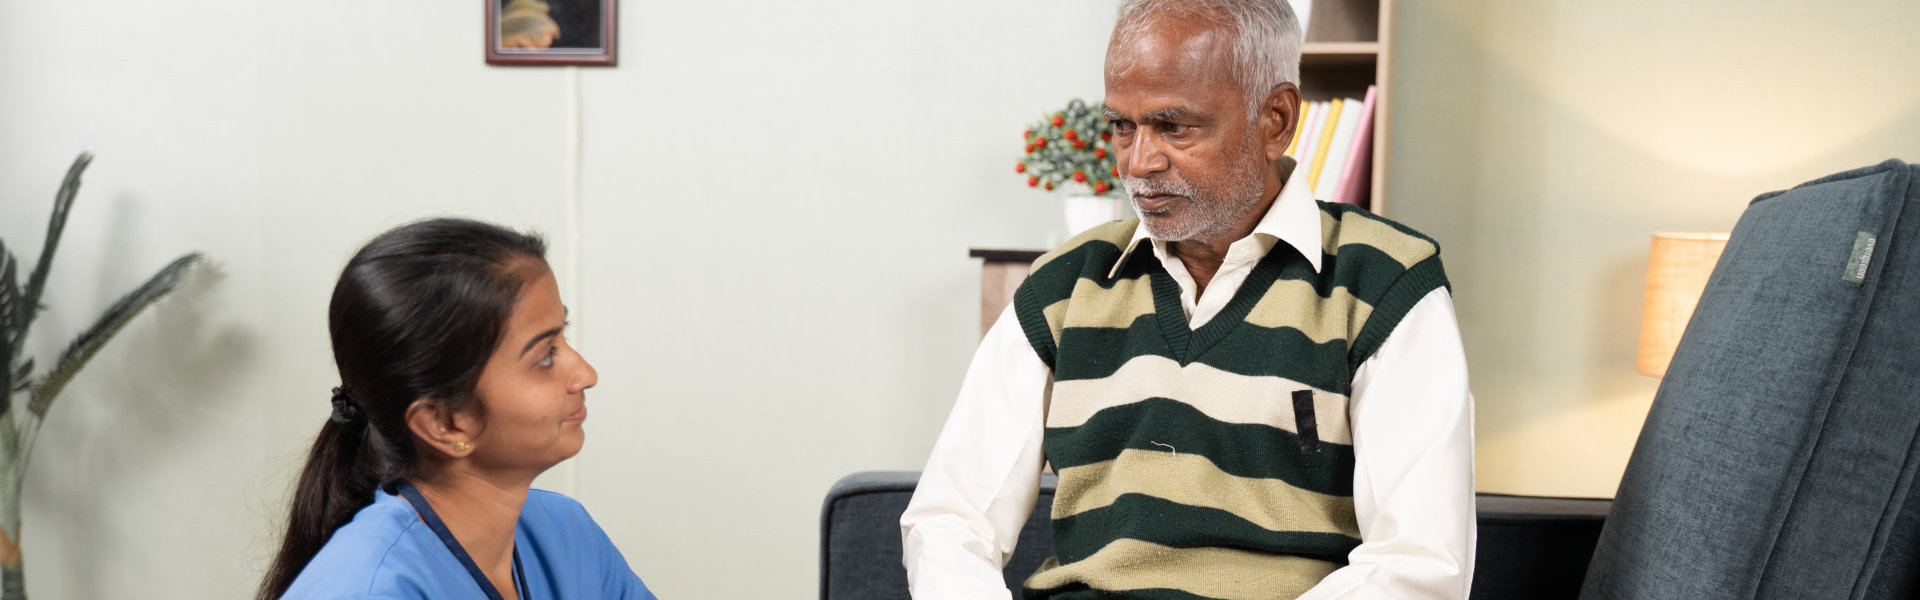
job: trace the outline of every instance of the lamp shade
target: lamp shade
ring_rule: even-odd
[[[1645,375],[1662,377],[1709,278],[1729,238],[1728,233],[1671,232],[1656,232],[1652,241],[1643,308],[1642,324],[1635,370]]]

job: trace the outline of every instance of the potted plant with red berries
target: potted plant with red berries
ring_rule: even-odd
[[[1062,110],[1053,112],[1027,128],[1023,134],[1025,152],[1015,168],[1016,172],[1024,176],[1029,187],[1061,192],[1070,236],[1096,225],[1121,218],[1124,204],[1116,190],[1120,188],[1115,158],[1111,149],[1112,126],[1103,118],[1100,104],[1090,105],[1075,98]]]

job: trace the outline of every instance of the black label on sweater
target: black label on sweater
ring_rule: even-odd
[[[1317,454],[1320,450],[1320,440],[1317,433],[1317,424],[1314,407],[1313,394],[1312,390],[1297,390],[1292,392],[1293,410],[1296,420],[1296,429],[1302,454]]]

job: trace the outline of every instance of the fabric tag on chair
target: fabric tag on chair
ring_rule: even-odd
[[[1871,232],[1859,231],[1842,279],[1850,283],[1862,284],[1865,280],[1877,242],[1877,236]]]

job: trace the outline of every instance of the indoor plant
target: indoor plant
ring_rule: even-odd
[[[1100,104],[1089,105],[1075,98],[1064,109],[1047,115],[1023,132],[1024,153],[1014,169],[1024,176],[1029,187],[1067,191],[1064,201],[1070,233],[1077,233],[1091,226],[1119,218],[1121,213],[1120,199],[1110,193],[1119,188],[1116,161],[1111,148],[1112,127],[1103,117]]]
[[[22,486],[26,467],[39,427],[56,397],[112,336],[147,306],[173,289],[187,270],[202,257],[196,252],[177,258],[135,290],[118,300],[96,321],[69,344],[52,368],[35,376],[33,360],[22,358],[24,340],[39,309],[51,263],[84,170],[93,157],[83,152],[71,166],[57,194],[42,251],[24,287],[19,284],[17,263],[0,240],[0,578],[0,600],[22,600],[26,597],[20,539]],[[13,402],[17,394],[26,402]]]

